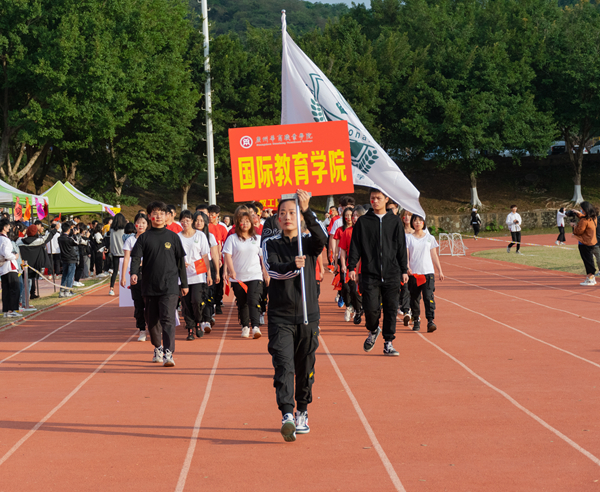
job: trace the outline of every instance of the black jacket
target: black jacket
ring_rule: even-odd
[[[379,280],[383,282],[398,281],[400,275],[407,272],[407,251],[405,234],[402,221],[389,210],[381,219],[371,209],[363,216],[359,218],[353,228],[349,254],[348,271],[355,271],[358,261],[362,259],[361,268],[363,279]]]
[[[276,234],[265,239],[263,246],[263,260],[270,277],[268,310],[269,318],[269,323],[282,324],[303,324],[302,294],[300,272],[295,265],[295,259],[298,255],[298,238],[288,239],[281,231]],[[316,269],[317,257],[322,253],[327,241],[327,235],[323,227],[309,207],[303,214],[309,234],[302,234],[302,241],[303,253],[306,257],[304,272],[306,287],[307,311],[309,322],[319,321],[320,315],[317,294]]]
[[[78,263],[78,244],[74,238],[65,233],[61,233],[58,239],[62,263]]]
[[[36,236],[20,238],[17,242],[23,260],[28,262],[29,265],[38,270],[41,270],[50,266],[49,256],[44,246],[59,232],[55,229],[51,229],[42,237]]]

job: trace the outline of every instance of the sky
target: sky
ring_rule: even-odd
[[[328,4],[344,3],[350,7],[351,7],[353,1],[357,4],[361,3],[367,6],[368,7],[370,7],[370,0],[310,0],[310,1],[323,3]]]

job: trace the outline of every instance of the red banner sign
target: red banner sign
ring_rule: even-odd
[[[354,189],[352,174],[347,121],[328,122],[229,129],[230,149],[233,183],[234,201],[239,202],[264,199],[284,194],[294,193],[299,189],[311,192],[313,196],[322,195],[353,193]]]

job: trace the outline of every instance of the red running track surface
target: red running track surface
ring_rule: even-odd
[[[366,329],[344,322],[326,278],[322,295],[321,346],[318,351],[313,403],[309,408],[311,433],[286,444],[279,435],[280,415],[276,406],[266,337],[242,340],[230,297],[213,332],[199,340],[185,341],[185,329],[179,327],[174,369],[151,363],[151,342],[138,342],[131,309],[122,308],[102,290],[0,332],[0,492],[53,490],[118,491],[126,490],[297,491],[445,491],[592,491],[600,488],[599,389],[600,366],[598,289],[580,286],[577,276],[476,258],[443,256],[442,261],[446,280],[436,284],[438,332],[430,334],[413,332],[399,323],[395,346],[401,357],[383,357],[381,338],[370,354],[362,352]],[[470,252],[490,245],[484,241],[465,240]],[[528,241],[552,245],[554,237],[534,236]]]

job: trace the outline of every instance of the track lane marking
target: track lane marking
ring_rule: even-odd
[[[0,459],[0,466],[8,460],[33,434],[48,420],[57,412],[94,376],[116,355],[139,333],[137,332],[133,334],[88,376],[80,383],[56,406],[47,414]]]
[[[1,360],[0,359],[0,364],[1,364],[25,351],[46,339],[55,333],[93,312],[118,299],[117,297],[95,308],[90,310],[76,318],[54,330],[46,335],[40,339],[32,343],[24,348]]]
[[[457,306],[465,310],[483,317],[493,322],[510,329],[523,335],[531,339],[541,343],[559,351],[574,357],[580,360],[590,364],[596,367],[600,368],[600,364],[584,358],[576,354],[545,341],[541,339],[535,337],[523,331],[488,316],[484,314],[470,309],[455,302],[436,295],[436,298],[448,302]]]
[[[600,466],[600,459],[579,445],[574,441],[556,429],[532,412],[526,408],[505,392],[487,381],[476,373],[463,363],[434,343],[422,334],[418,333],[421,338],[458,364],[470,374],[487,386],[498,393],[523,412],[561,439],[588,458],[597,465]]]
[[[330,352],[322,336],[320,337],[323,347],[343,387],[350,399],[355,410],[369,437],[383,464],[385,469],[389,476],[394,486],[398,492],[406,492],[394,468],[378,440],[375,434],[357,400],[353,394],[342,373]]]
[[[191,465],[201,427],[202,421],[208,402],[212,388],[213,382],[220,359],[221,354],[231,318],[233,312],[235,308],[233,302],[225,326],[208,381],[206,386],[204,396],[199,411],[197,415],[188,449],[180,474],[175,490],[177,492],[183,492]]]

